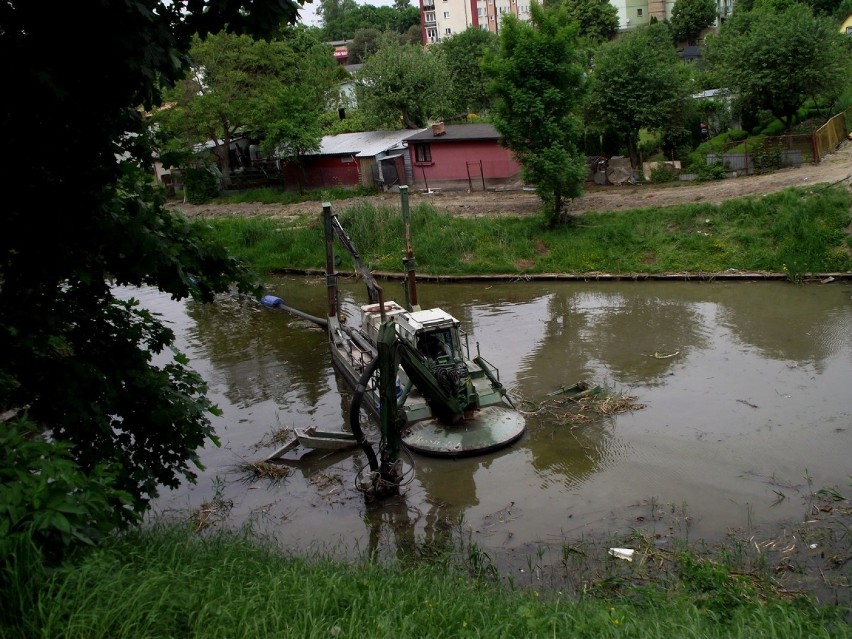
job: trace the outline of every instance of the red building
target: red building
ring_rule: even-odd
[[[412,186],[429,190],[437,188],[482,191],[520,181],[520,166],[514,159],[510,151],[499,144],[500,135],[491,124],[446,125],[440,123],[404,139],[404,143],[408,146],[412,169]]]
[[[335,187],[354,187],[358,185],[386,189],[406,183],[405,150],[402,140],[411,132],[404,130],[391,131],[376,131],[349,133],[323,137],[318,151],[307,154],[298,161],[285,163],[283,167],[287,188],[312,189]]]

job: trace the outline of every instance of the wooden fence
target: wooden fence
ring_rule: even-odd
[[[789,166],[798,167],[804,162],[818,164],[824,156],[834,151],[852,130],[852,106],[844,111],[834,116],[814,132],[807,134],[794,134],[765,137],[761,146],[750,148],[746,144],[744,153],[728,153],[727,149],[741,146],[742,142],[734,141],[727,144],[723,154],[707,154],[708,165],[718,162],[722,163],[728,172],[736,172],[742,175],[749,175],[761,167],[756,165],[769,162],[774,166]]]
[[[814,146],[815,162],[819,162],[823,156],[833,151],[846,137],[848,133],[852,132],[852,106],[843,112],[831,118],[813,134],[814,139],[813,146]]]

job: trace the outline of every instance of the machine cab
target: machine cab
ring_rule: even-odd
[[[462,351],[460,338],[459,321],[441,309],[430,309],[407,313],[394,317],[400,337],[413,346],[429,361],[436,362],[459,361],[464,359]]]

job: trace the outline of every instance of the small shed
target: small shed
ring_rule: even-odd
[[[500,144],[500,135],[492,125],[483,123],[454,125],[437,124],[405,138],[412,167],[411,185],[428,190],[439,188],[478,191],[510,186],[521,186],[520,175],[520,166],[513,157],[511,152]]]
[[[373,131],[341,134],[323,137],[318,151],[305,155],[297,162],[288,162],[285,166],[285,182],[289,188],[317,189],[337,186],[350,187],[360,186],[387,189],[407,183],[404,156],[403,139],[411,134],[410,130],[393,131]]]

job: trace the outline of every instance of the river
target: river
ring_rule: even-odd
[[[635,531],[665,539],[673,536],[720,541],[732,531],[764,531],[805,518],[812,492],[831,486],[848,493],[852,469],[852,285],[848,282],[800,285],[778,282],[616,282],[419,283],[421,305],[441,307],[459,318],[514,397],[525,399],[527,433],[510,447],[485,456],[453,460],[415,456],[401,495],[378,504],[367,504],[354,479],[367,463],[362,451],[325,454],[295,450],[283,480],[253,479],[246,467],[275,451],[273,432],[316,424],[329,431],[345,428],[349,394],[332,367],[323,331],[302,319],[228,296],[211,305],[177,302],[150,289],[123,290],[163,316],[176,332],[179,346],[210,385],[210,396],[224,413],[213,421],[222,444],[201,450],[203,465],[197,483],[161,493],[152,510],[158,516],[195,514],[197,522],[238,527],[249,524],[294,550],[358,555],[368,549],[391,554],[410,546],[438,543],[450,532],[463,533],[500,566],[520,570],[535,553],[558,553],[563,544],[593,535],[619,536]],[[555,399],[548,394],[583,379],[636,399],[630,412],[568,424],[552,411],[532,411],[532,406]],[[269,291],[302,311],[324,317],[326,293],[323,278],[283,277],[269,281]],[[344,279],[341,292],[348,303],[365,303],[364,285]],[[384,281],[385,299],[403,300],[401,284]]]

